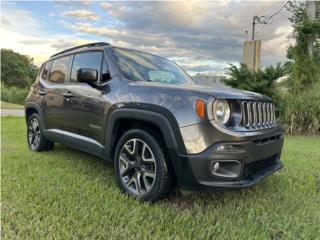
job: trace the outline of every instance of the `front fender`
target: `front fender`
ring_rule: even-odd
[[[161,113],[155,112],[148,110],[143,109],[123,108],[120,109],[116,109],[112,111],[109,117],[108,125],[106,130],[105,145],[109,145],[112,141],[113,135],[113,130],[117,121],[123,119],[128,119],[139,120],[149,122],[157,126],[161,130],[166,146],[169,148],[177,149],[181,154],[186,152],[182,139],[178,125],[175,121],[169,119]]]
[[[111,145],[113,137],[113,130],[115,127],[117,121],[121,119],[129,119],[145,121],[149,122],[157,126],[160,130],[164,139],[167,150],[171,160],[172,165],[177,176],[179,176],[181,171],[180,170],[184,164],[180,160],[180,154],[186,153],[186,151],[177,122],[170,120],[165,116],[161,113],[148,110],[140,109],[124,108],[120,108],[122,109],[117,109],[111,112],[106,132],[105,142],[106,150],[106,154],[111,157]]]

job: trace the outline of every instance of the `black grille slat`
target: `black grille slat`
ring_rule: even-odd
[[[241,106],[242,116],[240,125],[247,128],[248,129],[260,129],[269,128],[275,125],[276,120],[275,119],[275,109],[274,104],[270,102],[252,101],[241,101]]]

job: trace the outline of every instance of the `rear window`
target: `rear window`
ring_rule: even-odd
[[[56,83],[63,83],[68,81],[69,76],[69,72],[70,66],[72,59],[72,55],[67,56],[63,57],[53,60],[50,72],[49,81],[49,82]]]

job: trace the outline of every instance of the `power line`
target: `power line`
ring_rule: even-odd
[[[275,16],[281,12],[283,8],[287,5],[288,1],[284,1],[280,4],[282,5],[279,10],[278,10],[274,13],[270,15],[271,18]]]
[[[258,29],[255,33],[256,37],[261,31],[262,33],[262,31],[265,27],[267,24],[263,24],[260,28],[261,29]]]
[[[259,16],[261,17],[255,16],[253,17],[253,21],[252,40],[254,40],[254,36],[261,32],[265,27],[267,24],[271,24],[273,20],[273,18],[281,12],[286,6],[290,1],[283,1],[277,9],[273,14],[270,14],[266,16]],[[258,24],[263,24],[257,32],[255,32],[255,25]]]

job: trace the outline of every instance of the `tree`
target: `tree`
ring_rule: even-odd
[[[290,0],[288,9],[291,13],[290,19],[293,29],[292,36],[295,42],[288,48],[287,55],[288,61],[282,66],[279,64],[275,67],[270,66],[256,72],[248,68],[246,65],[242,64],[238,67],[233,65],[230,66],[229,71],[230,79],[226,81],[226,84],[237,88],[258,92],[272,97],[276,104],[277,108],[277,113],[279,121],[287,132],[296,134],[300,133],[307,134],[305,133],[320,134],[320,128],[320,53],[320,3],[318,6],[316,16],[316,21],[308,19],[305,3],[301,2],[291,2]],[[279,85],[274,83],[280,76],[286,76],[286,80]],[[314,42],[313,51],[310,55],[309,46],[309,42]]]
[[[310,20],[307,15],[305,3],[301,2],[297,3],[290,2],[288,9],[292,14],[289,19],[294,30],[292,36],[294,39],[294,44],[289,47],[287,53],[287,57],[292,61],[291,69],[288,80],[288,89],[294,93],[297,93],[308,88],[311,88],[316,82],[320,82],[320,46],[319,42],[320,36],[320,28],[319,13],[320,15],[319,5],[318,7],[316,17],[317,15],[317,20]],[[314,42],[313,54],[310,54],[309,47],[309,43],[310,41]]]
[[[1,49],[1,83],[9,87],[28,88],[34,81],[37,75],[38,69],[33,63],[33,59],[28,56],[20,54],[8,49]]]
[[[257,92],[264,94],[268,96],[273,96],[273,85],[276,80],[281,77],[285,74],[285,69],[279,64],[275,65],[277,67],[269,66],[264,69],[257,70],[257,72],[253,70],[248,68],[246,64],[241,64],[240,67],[231,64],[229,70],[228,68],[228,73],[230,77],[229,79],[225,81],[226,84],[233,87],[245,90]]]

